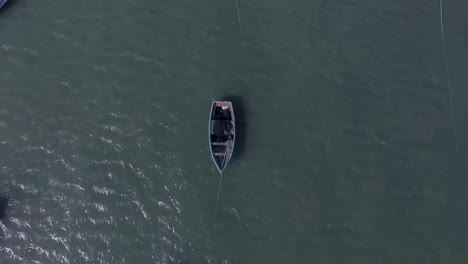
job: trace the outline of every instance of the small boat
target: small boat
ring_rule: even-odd
[[[209,139],[211,155],[214,162],[220,173],[224,170],[232,156],[235,140],[235,118],[232,103],[227,101],[213,101],[211,108],[209,122]]]
[[[9,0],[0,0],[0,9],[5,3]]]

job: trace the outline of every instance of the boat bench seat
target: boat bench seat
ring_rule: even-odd
[[[215,156],[225,156],[225,153],[214,153]]]
[[[224,142],[212,142],[212,145],[228,145],[228,141]]]

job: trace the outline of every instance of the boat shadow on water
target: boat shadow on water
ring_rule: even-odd
[[[2,219],[6,216],[6,212],[8,205],[8,203],[9,199],[7,197],[0,195],[0,220],[4,220]]]
[[[246,143],[246,136],[248,125],[244,105],[244,101],[243,97],[239,96],[228,95],[221,98],[222,101],[229,101],[232,103],[236,120],[235,128],[236,130],[236,136],[234,148],[233,155],[230,162],[234,162],[242,157],[245,151]]]
[[[0,196],[0,239],[4,237],[4,225],[7,219],[7,211],[9,203],[9,199],[7,196],[1,195]]]

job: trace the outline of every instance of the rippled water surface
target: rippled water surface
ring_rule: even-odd
[[[131,263],[190,264],[213,263],[233,264],[274,263],[465,263],[468,208],[467,152],[468,50],[468,1],[445,0],[443,13],[457,133],[453,130],[441,37],[439,1],[271,0],[238,1],[244,35],[239,28],[235,0],[202,1],[174,0],[52,1],[11,0],[0,12],[0,263]],[[238,135],[234,157],[223,175],[220,204],[214,208],[219,177],[210,158],[207,140],[207,120],[211,100],[232,99],[238,119]]]

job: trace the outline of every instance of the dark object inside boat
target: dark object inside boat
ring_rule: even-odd
[[[232,122],[231,111],[229,108],[224,110],[221,106],[216,106],[212,118],[212,126],[213,128],[211,136],[211,142],[225,142],[228,140],[233,139],[233,135],[230,133],[233,127]]]
[[[230,110],[228,109],[224,110],[223,111],[221,107],[216,107],[214,116],[212,120],[213,124],[213,134],[211,134],[211,141],[214,142],[224,142],[230,139],[231,131],[232,127]]]

